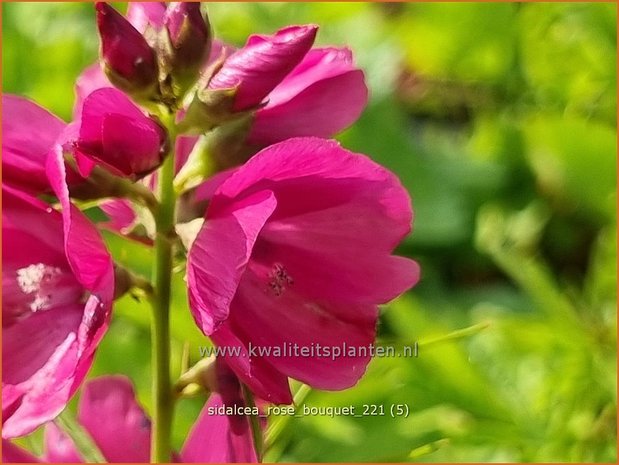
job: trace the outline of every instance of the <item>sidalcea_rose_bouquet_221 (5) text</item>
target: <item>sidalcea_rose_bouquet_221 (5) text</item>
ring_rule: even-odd
[[[201,3],[130,3],[125,16],[105,2],[94,3],[100,43],[99,60],[77,77],[73,118],[68,124],[27,98],[5,94],[2,98],[3,333],[2,410],[3,460],[13,462],[98,461],[121,462],[255,462],[263,459],[265,422],[260,416],[208,415],[217,406],[248,407],[260,411],[270,404],[292,404],[290,378],[322,390],[341,390],[355,385],[365,372],[370,355],[333,357],[251,356],[249,346],[313,345],[367,347],[375,342],[379,307],[416,285],[421,273],[416,262],[392,253],[410,231],[413,218],[411,199],[395,175],[365,155],[347,150],[330,138],[355,122],[369,101],[364,72],[355,65],[352,51],[344,47],[314,47],[318,25],[291,25],[268,35],[253,35],[238,49],[215,38]],[[137,401],[131,379],[115,374],[90,379],[87,375],[114,313],[114,301],[130,291],[152,305],[152,412],[147,414]],[[174,383],[171,379],[170,318],[172,273],[186,274],[188,307],[199,330],[217,347],[230,349],[213,358],[199,360]],[[152,247],[152,276],[146,278],[114,261],[101,234],[101,228]],[[181,451],[174,450],[171,441],[174,405],[192,387],[207,393],[202,414],[196,419]],[[13,441],[44,427],[44,453],[37,457]],[[80,396],[77,417],[70,427],[61,414],[76,393]],[[95,222],[82,209],[96,205],[108,220]]]

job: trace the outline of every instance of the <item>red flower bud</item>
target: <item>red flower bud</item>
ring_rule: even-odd
[[[200,8],[200,2],[171,2],[167,8],[164,19],[164,25],[167,30],[171,48],[167,51],[166,66],[181,86],[190,86],[198,76],[198,72],[209,53],[211,44],[211,32],[208,18],[203,17]]]
[[[148,44],[143,36],[131,25],[127,19],[106,3],[102,2],[96,3],[98,29],[101,39],[101,57],[106,74],[112,83],[120,89],[133,95],[141,95],[153,92],[156,87],[158,79],[158,70],[154,51]]]

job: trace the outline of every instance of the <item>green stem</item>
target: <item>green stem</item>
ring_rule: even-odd
[[[93,440],[67,409],[65,409],[55,420],[55,422],[73,441],[79,453],[87,463],[107,463],[105,458]]]
[[[259,462],[262,460],[264,445],[262,430],[259,417],[256,415],[250,415],[249,420],[252,433],[255,451]],[[255,403],[253,395],[249,388],[244,384],[242,384],[242,391],[246,406],[250,407],[253,411],[255,407]]]
[[[153,307],[152,332],[153,390],[153,427],[151,443],[151,462],[158,463],[171,462],[171,431],[174,401],[170,377],[170,338],[169,317],[171,290],[171,278],[173,263],[173,241],[176,197],[173,187],[175,157],[173,150],[165,160],[159,172],[159,198],[160,204],[156,217],[155,261],[153,272],[153,281],[155,285],[154,297],[152,301]],[[170,137],[170,147],[175,147],[175,130],[172,121],[168,126]]]

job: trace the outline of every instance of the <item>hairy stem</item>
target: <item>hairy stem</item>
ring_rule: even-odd
[[[155,290],[153,298],[152,341],[153,391],[153,427],[151,443],[151,462],[158,463],[171,462],[171,431],[173,412],[173,399],[170,377],[170,338],[169,319],[171,288],[171,277],[173,265],[173,240],[176,196],[173,187],[175,156],[174,158],[175,134],[172,120],[168,126],[170,134],[170,145],[172,152],[165,160],[159,172],[159,199],[160,203],[156,218],[155,261],[153,271],[153,281],[155,285]]]

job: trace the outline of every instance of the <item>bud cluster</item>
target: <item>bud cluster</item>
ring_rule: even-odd
[[[183,94],[197,78],[200,67],[210,50],[211,42],[210,26],[208,20],[201,14],[199,2],[173,2],[166,9],[161,24],[148,23],[143,33],[139,31],[123,16],[106,3],[98,2],[96,6],[98,28],[101,39],[101,57],[105,73],[112,84],[130,95],[138,101],[149,102],[173,102]]]

